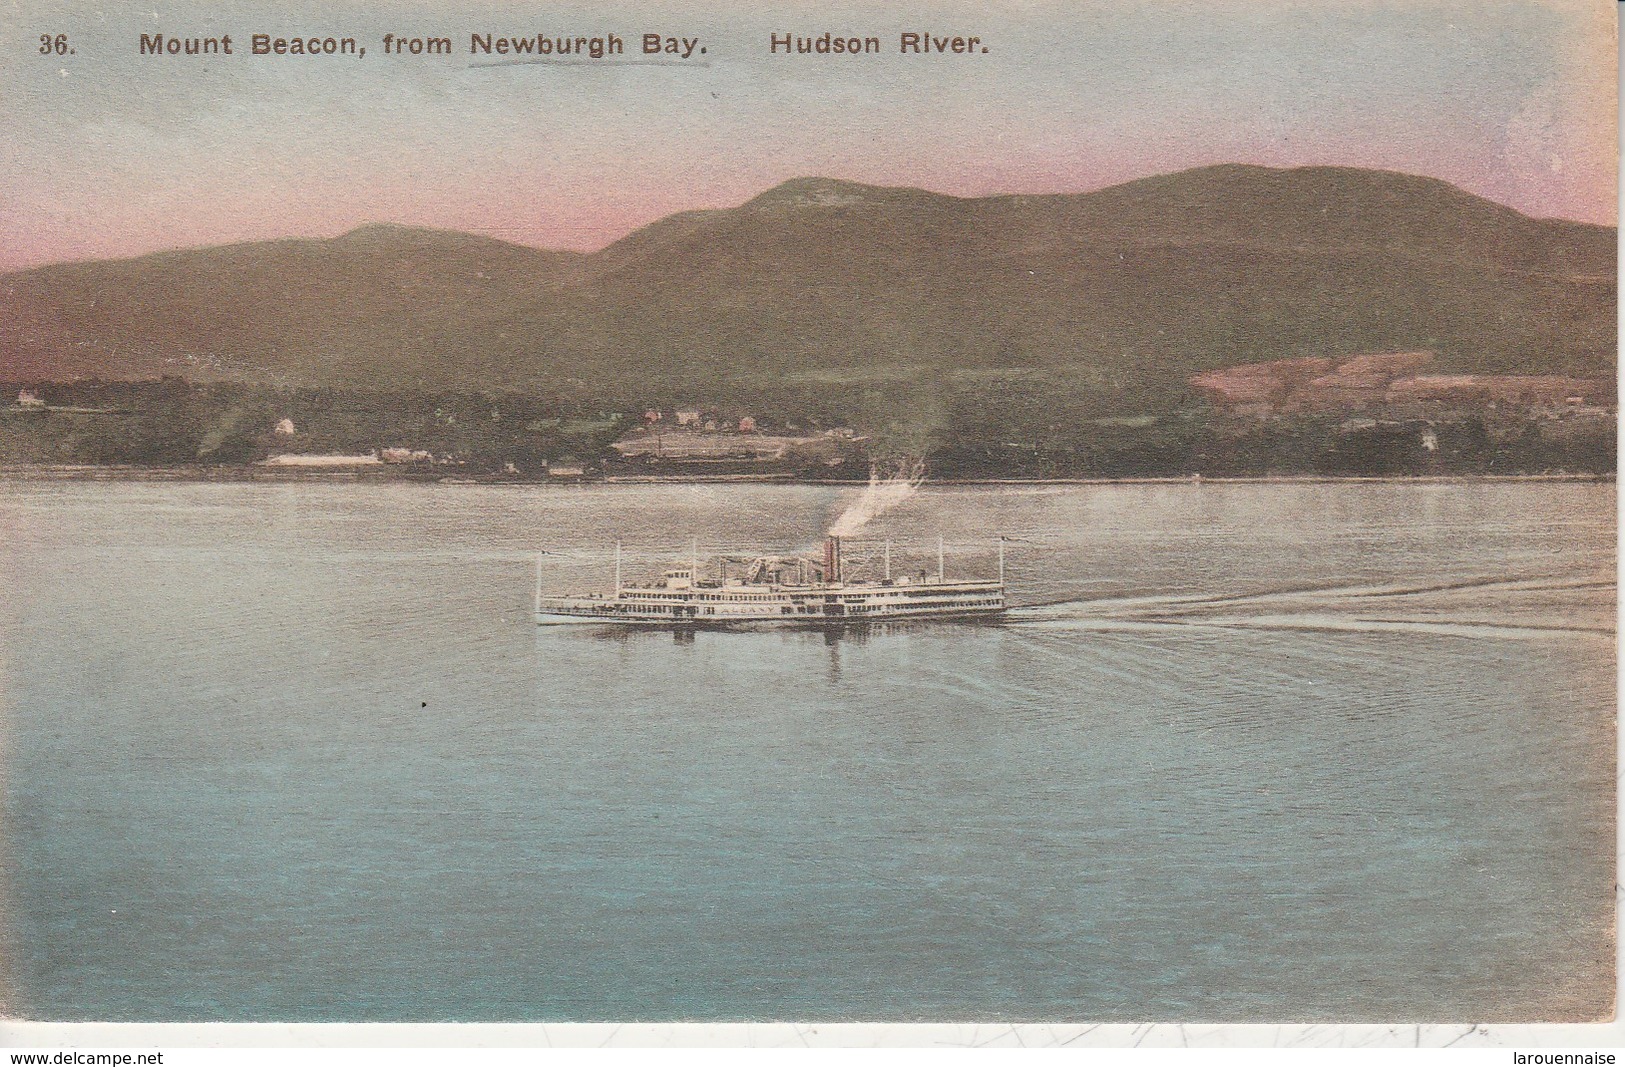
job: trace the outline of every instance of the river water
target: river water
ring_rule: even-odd
[[[871,524],[904,569],[934,569],[940,533],[949,574],[990,574],[994,536],[1010,536],[1011,617],[1003,625],[921,624],[863,632],[635,632],[530,625],[535,552],[549,593],[604,588],[618,536],[629,579],[713,550],[809,550],[855,492],[820,486],[543,486],[101,483],[0,480],[0,1009],[14,1017],[116,1020],[1572,1020],[1608,1015],[1613,994],[1615,489],[1608,484],[1489,482],[1201,484],[928,488]],[[876,551],[855,544],[854,566],[878,567]]]

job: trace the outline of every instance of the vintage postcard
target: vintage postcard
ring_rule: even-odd
[[[856,3],[163,0],[114,5],[18,0],[0,22],[0,1016],[17,1022],[485,1022],[1456,1023],[1602,1023],[1614,1019],[1616,822],[1617,10],[1605,0],[1130,0]]]

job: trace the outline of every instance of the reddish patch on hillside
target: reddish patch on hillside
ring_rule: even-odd
[[[1614,386],[1604,379],[1548,375],[1423,375],[1417,373],[1434,359],[1432,351],[1362,354],[1335,361],[1323,358],[1295,358],[1205,372],[1189,379],[1220,409],[1234,415],[1260,417],[1280,414],[1367,411],[1417,404],[1454,408],[1478,408],[1494,404],[1529,408],[1578,404],[1606,407],[1614,402]]]
[[[1273,408],[1307,383],[1323,375],[1333,367],[1333,360],[1316,357],[1304,357],[1236,367],[1199,374],[1190,379],[1194,385],[1207,392],[1214,403],[1222,407],[1233,407],[1262,405]]]

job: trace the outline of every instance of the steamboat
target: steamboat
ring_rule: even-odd
[[[538,625],[588,622],[635,625],[690,626],[848,624],[914,619],[954,619],[996,617],[1005,612],[1004,543],[999,541],[997,579],[950,579],[945,576],[940,540],[936,575],[892,575],[889,543],[881,576],[871,579],[847,576],[841,538],[832,536],[825,540],[822,559],[799,556],[722,556],[702,575],[697,558],[689,566],[666,570],[656,582],[642,585],[622,583],[619,543],[616,552],[614,592],[561,596],[543,596],[539,558],[534,613]]]

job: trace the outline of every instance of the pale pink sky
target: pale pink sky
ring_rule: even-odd
[[[459,13],[418,0],[349,6],[172,3],[89,16],[29,0],[0,16],[8,40],[45,21],[71,32],[76,56],[5,65],[0,72],[0,269],[230,241],[337,234],[371,220],[469,230],[537,246],[592,250],[672,211],[736,204],[783,180],[813,174],[966,195],[1083,191],[1142,176],[1219,162],[1361,165],[1435,176],[1528,213],[1612,224],[1617,220],[1616,9],[1595,0],[1439,0],[1429,3],[1340,0],[1096,2],[745,4],[627,3],[555,10],[551,18],[490,2]],[[633,49],[644,30],[699,37],[707,44],[707,67],[470,67],[469,34],[620,33]],[[247,36],[260,31],[351,34],[374,53],[359,60],[140,57],[134,44],[141,33]],[[772,57],[768,34],[828,30],[881,37],[886,54],[861,58]],[[899,29],[981,34],[988,55],[927,60],[893,54]],[[377,43],[385,32],[450,36],[455,55],[416,62],[382,55]]]

